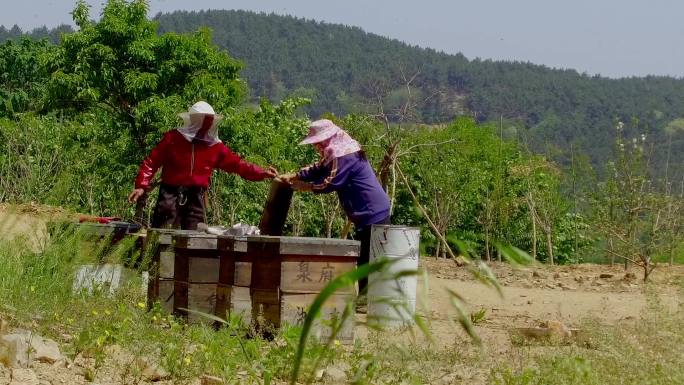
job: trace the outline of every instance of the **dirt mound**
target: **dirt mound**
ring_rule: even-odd
[[[42,205],[32,203],[30,204],[14,205],[0,204],[0,240],[11,240],[21,237],[27,240],[28,244],[32,251],[36,252],[41,250],[48,236],[47,227],[48,222],[56,220],[76,220],[78,216],[63,209],[57,207]]]

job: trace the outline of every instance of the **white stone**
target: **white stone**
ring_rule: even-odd
[[[170,375],[167,371],[143,358],[138,358],[137,361],[138,367],[142,369],[142,375],[146,380],[154,382],[164,380],[170,377]]]
[[[347,378],[345,371],[337,367],[333,366],[326,368],[323,377],[327,380],[331,381],[333,383],[345,383]]]
[[[32,361],[37,361],[51,364],[64,359],[56,342],[31,333],[27,331],[17,331],[17,332],[0,337],[0,361],[9,367],[16,368],[27,368]]]
[[[6,366],[12,368],[24,368],[28,367],[29,361],[29,346],[23,335],[11,334],[0,337],[0,363],[2,363]]]
[[[111,295],[118,289],[122,287],[137,275],[136,271],[125,267],[119,264],[106,264],[96,265],[90,264],[80,266],[75,277],[73,285],[73,292],[85,291],[90,294],[95,290],[100,290]],[[149,276],[148,272],[141,273],[141,288],[143,293],[146,293]]]

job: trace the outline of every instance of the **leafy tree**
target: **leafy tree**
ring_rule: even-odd
[[[88,5],[80,0],[73,11],[74,20],[80,30],[63,36],[58,63],[59,69],[53,73],[48,86],[52,108],[70,109],[76,112],[94,110],[107,114],[117,123],[111,132],[112,136],[127,135],[132,142],[131,155],[137,159],[158,140],[162,133],[177,122],[175,114],[198,100],[205,100],[221,112],[239,104],[245,92],[245,85],[239,78],[240,63],[212,45],[210,32],[205,29],[186,35],[170,33],[158,35],[156,23],[147,19],[148,2],[144,0],[110,0],[105,4],[100,21],[96,22],[90,20]]]
[[[26,38],[16,41],[10,40],[0,45],[0,116],[13,117],[17,114],[29,111],[37,111],[41,109],[44,101],[44,87],[57,54],[57,48],[44,40],[36,41]]]
[[[617,122],[617,137],[615,149],[615,160],[607,165],[609,178],[600,184],[596,194],[594,206],[596,218],[596,227],[607,240],[606,250],[610,255],[625,260],[625,267],[630,262],[643,269],[643,279],[647,281],[656,266],[653,261],[654,257],[671,251],[679,239],[668,230],[671,223],[668,219],[672,212],[676,213],[681,210],[681,198],[665,195],[657,190],[648,168],[649,150],[645,134],[628,140],[623,138],[625,125],[621,122]]]

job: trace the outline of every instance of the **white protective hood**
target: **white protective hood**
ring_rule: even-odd
[[[203,140],[210,146],[221,142],[218,136],[218,129],[217,127],[223,117],[216,114],[211,105],[203,101],[201,101],[196,103],[187,110],[189,111],[178,115],[184,120],[184,126],[177,129],[190,143],[195,139],[196,134],[200,131],[205,115],[210,115],[214,116],[214,120],[206,136]]]

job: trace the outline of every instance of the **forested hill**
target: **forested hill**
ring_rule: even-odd
[[[684,80],[665,77],[611,79],[580,74],[573,70],[558,70],[529,63],[482,60],[468,60],[464,55],[449,55],[365,32],[359,28],[313,21],[293,17],[237,11],[204,11],[200,12],[178,12],[157,15],[161,31],[188,32],[206,25],[213,30],[214,42],[245,62],[243,75],[249,82],[254,95],[277,99],[293,93],[314,99],[309,111],[313,116],[329,111],[340,114],[376,107],[377,94],[384,95],[385,110],[390,111],[406,99],[406,80],[417,74],[412,83],[412,100],[416,102],[417,120],[424,122],[445,122],[460,114],[470,114],[480,121],[505,119],[506,135],[518,135],[537,151],[559,150],[566,153],[572,143],[599,163],[605,160],[613,143],[616,120],[623,120],[629,128],[627,135],[645,134],[657,147],[654,156],[657,163],[664,161],[667,150],[666,128],[677,133],[673,138],[670,152],[680,165],[684,158],[684,121],[676,120],[684,117]],[[630,123],[635,116],[640,119],[636,129]]]
[[[178,12],[156,15],[160,32],[188,32],[206,26],[212,29],[214,42],[245,63],[242,76],[249,82],[254,99],[263,96],[275,100],[290,95],[305,96],[314,100],[307,110],[313,117],[327,111],[340,115],[350,112],[375,111],[380,96],[386,112],[390,112],[407,99],[406,85],[411,78],[411,99],[415,104],[414,120],[427,123],[446,122],[459,115],[470,115],[481,121],[504,121],[503,135],[516,136],[537,151],[552,151],[557,159],[567,158],[570,145],[590,155],[596,164],[605,160],[613,143],[616,120],[627,122],[627,136],[644,134],[655,147],[654,155],[656,164],[662,164],[669,152],[673,167],[678,167],[684,160],[684,80],[665,77],[611,79],[580,74],[573,70],[559,70],[529,63],[468,59],[462,55],[449,55],[365,32],[359,28],[319,22],[292,17],[239,11]],[[0,29],[0,40],[17,35],[17,29]],[[630,124],[635,117],[640,120],[637,126]],[[53,31],[41,30],[46,35]]]

